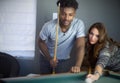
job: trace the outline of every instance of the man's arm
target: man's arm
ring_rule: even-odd
[[[57,65],[58,61],[57,59],[54,61],[53,57],[51,57],[46,44],[45,41],[43,41],[40,37],[38,40],[38,44],[40,49],[44,55],[50,63],[52,67],[55,67]]]
[[[74,65],[71,69],[71,72],[77,73],[75,72],[80,72],[80,70],[83,60],[85,52],[85,38],[83,37],[79,37],[81,38],[78,38],[76,39],[75,48],[76,46],[75,50],[76,48],[77,57],[76,61],[75,66]]]
[[[81,38],[77,38],[76,43],[76,48],[77,56],[77,60],[75,66],[77,66],[81,67],[82,62],[84,57],[85,51],[85,38],[83,37],[79,37]]]
[[[43,41],[40,37],[38,40],[38,44],[41,51],[47,59],[49,62],[51,60],[51,56],[50,55],[46,44],[45,41]]]

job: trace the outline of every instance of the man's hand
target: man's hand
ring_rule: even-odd
[[[54,69],[57,65],[58,61],[57,58],[55,61],[52,57],[52,59],[50,59],[50,64]]]
[[[73,73],[79,73],[80,71],[80,67],[78,66],[73,66],[70,71]]]

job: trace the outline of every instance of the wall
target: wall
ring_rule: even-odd
[[[118,0],[94,0],[89,1],[87,0],[78,0],[80,4],[79,6],[79,10],[78,11],[77,16],[82,19],[85,23],[86,27],[86,31],[89,27],[89,26],[95,22],[103,22],[105,25],[107,29],[109,36],[113,38],[118,41],[120,41],[120,36],[119,38],[120,32],[119,34],[120,28],[118,27],[120,27],[119,23],[120,25],[120,1]]]

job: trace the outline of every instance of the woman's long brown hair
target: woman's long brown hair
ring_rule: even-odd
[[[89,37],[87,43],[86,47],[87,45],[87,50],[88,58],[90,62],[90,64],[92,67],[95,66],[97,59],[97,58],[99,55],[100,50],[104,47],[108,39],[107,34],[105,27],[102,23],[99,22],[95,23],[92,25],[91,26],[88,31],[87,38],[89,34],[93,28],[96,28],[97,29],[99,33],[99,37],[97,43],[93,45],[92,46],[89,42]]]

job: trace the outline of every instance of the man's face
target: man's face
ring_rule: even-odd
[[[68,7],[64,8],[60,8],[60,16],[59,14],[60,21],[60,25],[66,27],[68,27],[71,23],[74,17],[75,17],[75,13],[76,13],[74,8]]]

